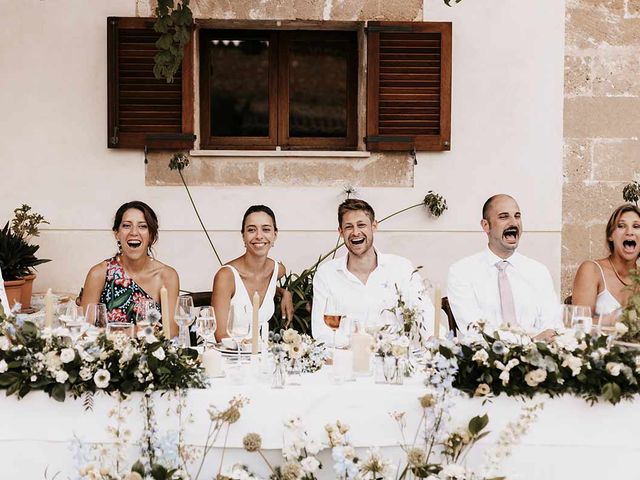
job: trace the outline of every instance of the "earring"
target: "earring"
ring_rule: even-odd
[[[117,243],[118,253],[121,254],[122,252],[122,246],[120,241],[118,239],[116,243]]]

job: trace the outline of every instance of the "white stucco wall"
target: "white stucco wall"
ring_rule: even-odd
[[[160,216],[161,227],[158,257],[178,270],[183,288],[194,290],[208,289],[217,264],[190,208],[185,192],[180,187],[145,187],[143,152],[106,149],[106,16],[135,16],[135,0],[23,0],[3,3],[4,25],[0,32],[0,103],[3,113],[0,119],[0,221],[5,222],[19,203],[28,203],[51,222],[40,236],[41,256],[55,260],[41,267],[35,288],[77,292],[90,265],[111,255],[116,247],[109,228],[117,206],[126,201],[138,198],[151,204]],[[485,246],[479,225],[481,204],[492,193],[507,192],[520,200],[526,232],[521,250],[545,263],[558,283],[560,263],[564,1],[557,0],[501,0],[465,1],[450,9],[439,0],[425,0],[425,20],[453,20],[453,63],[452,152],[418,155],[414,188],[368,188],[358,191],[382,216],[421,200],[430,188],[445,195],[450,208],[439,221],[416,209],[381,225],[376,242],[381,250],[403,254],[424,268],[425,275],[444,285],[448,264]],[[221,255],[227,260],[241,253],[242,243],[237,232],[242,213],[250,203],[266,203],[277,212],[281,235],[272,255],[299,271],[335,244],[335,208],[343,197],[337,188],[294,186],[287,188],[243,187],[199,187],[192,190]]]

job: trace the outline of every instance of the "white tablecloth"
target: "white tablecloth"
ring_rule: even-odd
[[[242,395],[250,399],[239,420],[230,430],[225,466],[239,460],[266,476],[267,470],[259,456],[242,451],[242,437],[249,432],[259,432],[263,439],[263,448],[272,450],[270,457],[277,460],[283,437],[283,420],[292,415],[300,415],[310,435],[325,442],[324,425],[339,420],[349,424],[351,441],[355,447],[379,446],[387,452],[395,452],[400,441],[399,429],[389,413],[395,411],[407,412],[408,432],[413,433],[421,411],[417,400],[425,391],[419,378],[410,379],[402,386],[374,384],[371,376],[340,385],[331,385],[325,372],[303,376],[303,385],[277,390],[271,388],[269,378],[249,377],[245,385],[231,385],[228,379],[214,379],[209,390],[189,390],[187,404],[194,420],[186,429],[186,443],[202,445],[209,423],[207,409],[212,404],[222,409],[233,396]],[[537,420],[504,464],[504,471],[511,479],[617,479],[640,478],[636,460],[640,454],[640,402],[636,400],[613,406],[606,404],[591,406],[581,399],[570,397],[551,399],[539,397],[546,403]],[[60,404],[39,391],[21,399],[0,397],[0,479],[42,479],[46,468],[50,477],[59,471],[62,475],[58,478],[76,477],[70,445],[75,436],[84,442],[107,442],[112,440],[107,432],[108,412],[117,402],[113,397],[97,394],[92,411],[84,411],[81,400],[70,400]],[[491,434],[478,444],[469,458],[469,465],[483,464],[483,452],[492,446],[502,428],[520,415],[524,401],[500,396],[484,405],[481,400],[459,397],[454,408],[454,421],[462,425],[476,414],[489,413]],[[154,401],[160,430],[175,429],[177,424],[175,416],[166,417],[171,398],[157,395]],[[141,394],[133,394],[129,402],[132,412],[127,423],[135,440],[142,430],[142,414],[139,408]],[[334,478],[329,452],[325,451],[321,457],[324,464],[320,478]],[[200,478],[211,478],[217,470],[219,450],[208,461],[208,472]]]

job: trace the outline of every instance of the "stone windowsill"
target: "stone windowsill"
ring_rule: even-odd
[[[242,157],[246,158],[250,157],[254,158],[267,157],[293,157],[316,158],[367,158],[371,156],[371,153],[367,151],[318,151],[296,150],[191,150],[188,154],[192,157]]]

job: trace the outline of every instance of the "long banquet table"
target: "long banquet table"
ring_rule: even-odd
[[[381,447],[386,454],[398,456],[400,437],[398,426],[388,413],[406,411],[408,433],[413,434],[421,411],[417,399],[426,392],[420,377],[409,378],[402,386],[374,384],[372,377],[359,378],[354,382],[335,385],[328,380],[328,368],[317,373],[303,376],[301,385],[272,390],[269,377],[252,376],[242,385],[234,385],[227,379],[213,379],[211,387],[204,390],[190,390],[187,394],[187,409],[193,416],[193,422],[186,424],[185,439],[188,444],[202,445],[209,425],[208,409],[211,404],[222,409],[233,396],[242,395],[251,400],[242,410],[240,420],[231,426],[223,465],[229,466],[238,461],[244,462],[262,477],[267,477],[268,470],[257,454],[242,451],[242,438],[247,432],[261,433],[268,457],[277,460],[283,439],[283,420],[292,415],[300,415],[312,437],[325,442],[324,425],[339,420],[351,425],[350,440],[355,447]],[[637,399],[614,406],[607,404],[590,405],[581,399],[567,396],[553,399],[541,396],[534,399],[545,403],[537,420],[503,464],[502,472],[513,480],[592,479],[617,479],[638,478],[637,458],[640,454],[640,403]],[[0,479],[39,479],[59,473],[59,478],[77,478],[77,467],[70,448],[75,438],[94,443],[112,442],[106,427],[114,422],[107,414],[118,402],[115,398],[105,395],[95,395],[93,410],[85,411],[81,400],[68,399],[63,403],[56,402],[41,392],[35,392],[20,400],[15,397],[0,397]],[[468,459],[469,466],[480,466],[484,460],[484,453],[493,447],[500,431],[519,416],[525,401],[501,396],[486,403],[460,396],[456,398],[453,410],[454,423],[463,425],[474,415],[488,413],[490,434],[478,444]],[[159,431],[177,429],[177,416],[165,414],[176,397],[156,394],[154,399]],[[128,401],[131,411],[126,424],[135,440],[142,431],[143,418],[139,406],[142,394],[133,394]],[[208,459],[202,478],[213,478],[217,470],[221,449],[217,447]],[[329,451],[325,449],[320,456],[323,466],[319,478],[335,478]]]

